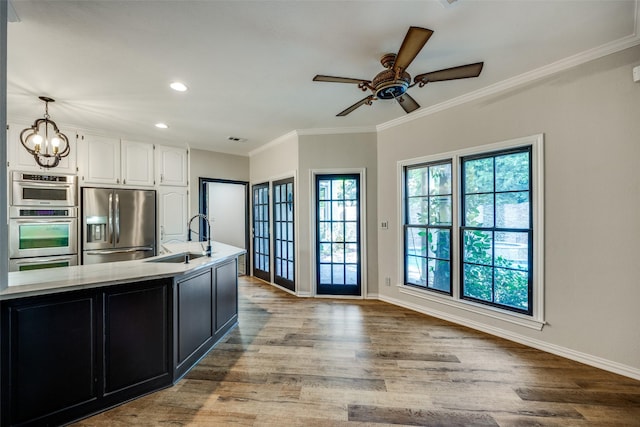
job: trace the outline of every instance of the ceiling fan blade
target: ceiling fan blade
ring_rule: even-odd
[[[414,59],[426,43],[433,33],[433,31],[428,29],[417,27],[410,27],[406,35],[398,52],[394,63],[393,70],[396,71],[399,69],[406,70],[410,64]]]
[[[352,78],[340,77],[321,75],[316,75],[313,79],[313,81],[327,82],[346,83],[352,83],[356,84],[363,83],[370,83],[370,81],[365,79],[356,79]]]
[[[420,106],[408,93],[404,93],[404,94],[397,98],[396,98],[400,106],[404,109],[406,113],[410,113],[414,111],[419,108],[420,108]]]
[[[424,83],[451,80],[476,77],[480,74],[483,67],[483,62],[479,62],[477,63],[464,65],[440,70],[419,75],[414,78],[414,82],[419,83]]]
[[[372,101],[375,99],[374,95],[370,95],[365,98],[361,100],[349,107],[343,111],[337,114],[337,117],[345,116],[353,111],[359,107],[365,104],[371,105]]]

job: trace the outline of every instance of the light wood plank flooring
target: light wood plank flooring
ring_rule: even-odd
[[[310,299],[297,298],[252,278],[240,278],[240,325],[176,385],[79,422],[77,426],[181,425],[196,426],[353,426],[376,425],[476,426],[640,426],[640,381],[636,381],[440,320],[377,301]]]

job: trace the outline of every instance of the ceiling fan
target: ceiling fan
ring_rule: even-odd
[[[411,26],[408,31],[397,54],[389,53],[383,55],[380,61],[385,69],[379,73],[371,80],[320,75],[314,76],[313,81],[357,84],[362,91],[371,90],[371,94],[336,115],[345,116],[364,104],[371,105],[374,100],[381,99],[395,99],[408,114],[421,107],[406,91],[417,84],[420,88],[431,82],[469,78],[478,76],[482,70],[483,62],[458,66],[417,75],[411,84],[411,75],[405,71],[432,35],[433,31],[428,29]]]

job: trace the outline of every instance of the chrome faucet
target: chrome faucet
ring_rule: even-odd
[[[208,231],[207,236],[208,240],[206,250],[206,256],[210,257],[212,256],[211,237],[211,224],[209,220],[206,215],[199,213],[191,218],[188,222],[188,241],[192,241],[191,236],[191,224],[193,220],[197,218],[201,218],[205,220],[208,226]]]

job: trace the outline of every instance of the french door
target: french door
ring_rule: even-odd
[[[273,224],[274,228],[273,232],[274,236],[273,242],[274,268],[274,282],[279,285],[292,291],[295,291],[295,271],[294,267],[295,263],[294,240],[294,181],[292,177],[286,179],[273,182]]]
[[[361,295],[360,202],[360,174],[355,174],[329,175],[316,175],[316,272],[317,294],[338,295]]]
[[[270,249],[269,218],[269,183],[264,183],[253,186],[253,276],[266,281],[270,281]]]

